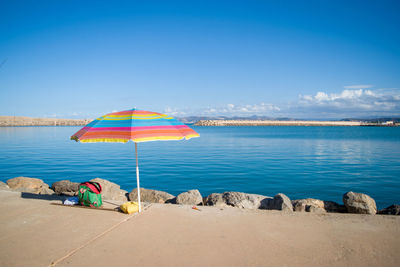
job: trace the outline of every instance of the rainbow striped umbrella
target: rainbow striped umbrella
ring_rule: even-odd
[[[125,143],[131,140],[135,143],[136,167],[137,184],[138,194],[139,212],[141,212],[140,196],[139,173],[137,150],[137,143],[142,142],[161,140],[177,140],[188,139],[201,136],[189,127],[170,116],[164,114],[153,112],[133,109],[125,111],[111,113],[100,117],[88,124],[70,137],[73,140],[83,142],[121,142]]]

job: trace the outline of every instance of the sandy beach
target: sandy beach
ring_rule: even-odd
[[[62,203],[59,196],[45,196],[9,191],[0,191],[1,232],[0,255],[0,266],[88,266],[93,264],[103,266],[265,266],[398,266],[400,245],[400,217],[396,216],[345,214],[313,214],[300,212],[286,213],[280,211],[250,210],[235,208],[199,207],[200,211],[194,210],[190,205],[150,204],[141,214],[127,215],[118,212],[55,206],[50,203]],[[106,207],[114,207],[116,203],[106,202]]]

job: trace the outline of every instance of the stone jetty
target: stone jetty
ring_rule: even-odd
[[[367,126],[367,124],[360,121],[312,121],[298,120],[300,121],[294,120],[285,121],[277,120],[201,120],[195,123],[196,126]]]
[[[17,116],[0,116],[0,127],[3,126],[3,127],[10,126],[83,126],[91,122],[93,120],[91,119],[68,119],[46,118],[36,118]]]
[[[376,205],[375,200],[363,193],[347,192],[343,195],[343,204],[311,198],[304,199],[290,200],[289,197],[282,193],[278,193],[274,197],[240,192],[235,192],[213,193],[207,196],[203,197],[197,189],[190,190],[175,196],[163,191],[141,188],[141,198],[143,202],[165,204],[215,206],[221,208],[234,207],[249,210],[278,210],[286,212],[332,213],[344,213],[367,214],[373,215],[378,214],[400,215],[399,209],[400,205],[393,205],[382,210],[378,211]],[[45,183],[41,179],[26,177],[18,177],[7,180],[7,183],[0,182],[0,189],[44,195],[74,196],[78,194],[79,183],[75,183],[68,180],[62,180],[53,183],[51,187]],[[108,200],[118,201],[122,203],[128,201],[137,201],[137,190],[136,188],[129,192],[121,189],[120,186],[107,180],[99,178],[90,180],[100,183],[103,189],[102,195],[103,199]]]

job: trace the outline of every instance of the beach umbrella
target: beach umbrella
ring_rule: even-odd
[[[79,141],[83,143],[96,142],[120,142],[125,143],[131,140],[135,143],[136,169],[137,186],[138,194],[139,212],[141,212],[139,171],[138,160],[138,143],[142,142],[162,140],[177,140],[188,139],[201,136],[192,129],[186,125],[170,116],[164,114],[148,111],[132,109],[108,114],[100,117],[92,121],[73,135],[71,137],[72,140]]]

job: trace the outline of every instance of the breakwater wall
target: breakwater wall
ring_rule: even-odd
[[[384,125],[380,125],[373,123],[367,123],[359,121],[299,121],[291,121],[269,120],[201,120],[195,123],[196,126],[386,126]]]
[[[91,119],[67,119],[45,118],[36,118],[17,116],[0,116],[0,127],[13,126],[83,126],[87,124],[93,120]]]
[[[212,193],[207,196],[201,195],[200,191],[195,189],[180,193],[176,196],[172,195],[167,192],[150,189],[140,188],[141,201],[151,203],[216,206],[220,208],[229,207],[235,207],[245,209],[254,209],[279,210],[287,212],[300,212],[323,213],[331,212],[342,213],[377,214],[400,215],[400,205],[392,205],[382,210],[378,210],[374,199],[364,193],[348,192],[343,195],[343,204],[334,202],[310,198],[292,200],[283,193],[278,193],[273,197],[262,195],[237,192]],[[74,196],[78,195],[80,183],[63,180],[54,182],[51,187],[42,180],[37,178],[23,177],[16,177],[8,180],[6,183],[0,181],[0,190],[9,190],[44,195],[55,195]],[[95,178],[90,181],[100,183],[103,190],[102,195],[102,199],[109,200],[120,201],[123,203],[127,201],[137,201],[138,197],[138,191],[136,187],[130,192],[121,189],[119,185],[107,180],[100,178]]]

